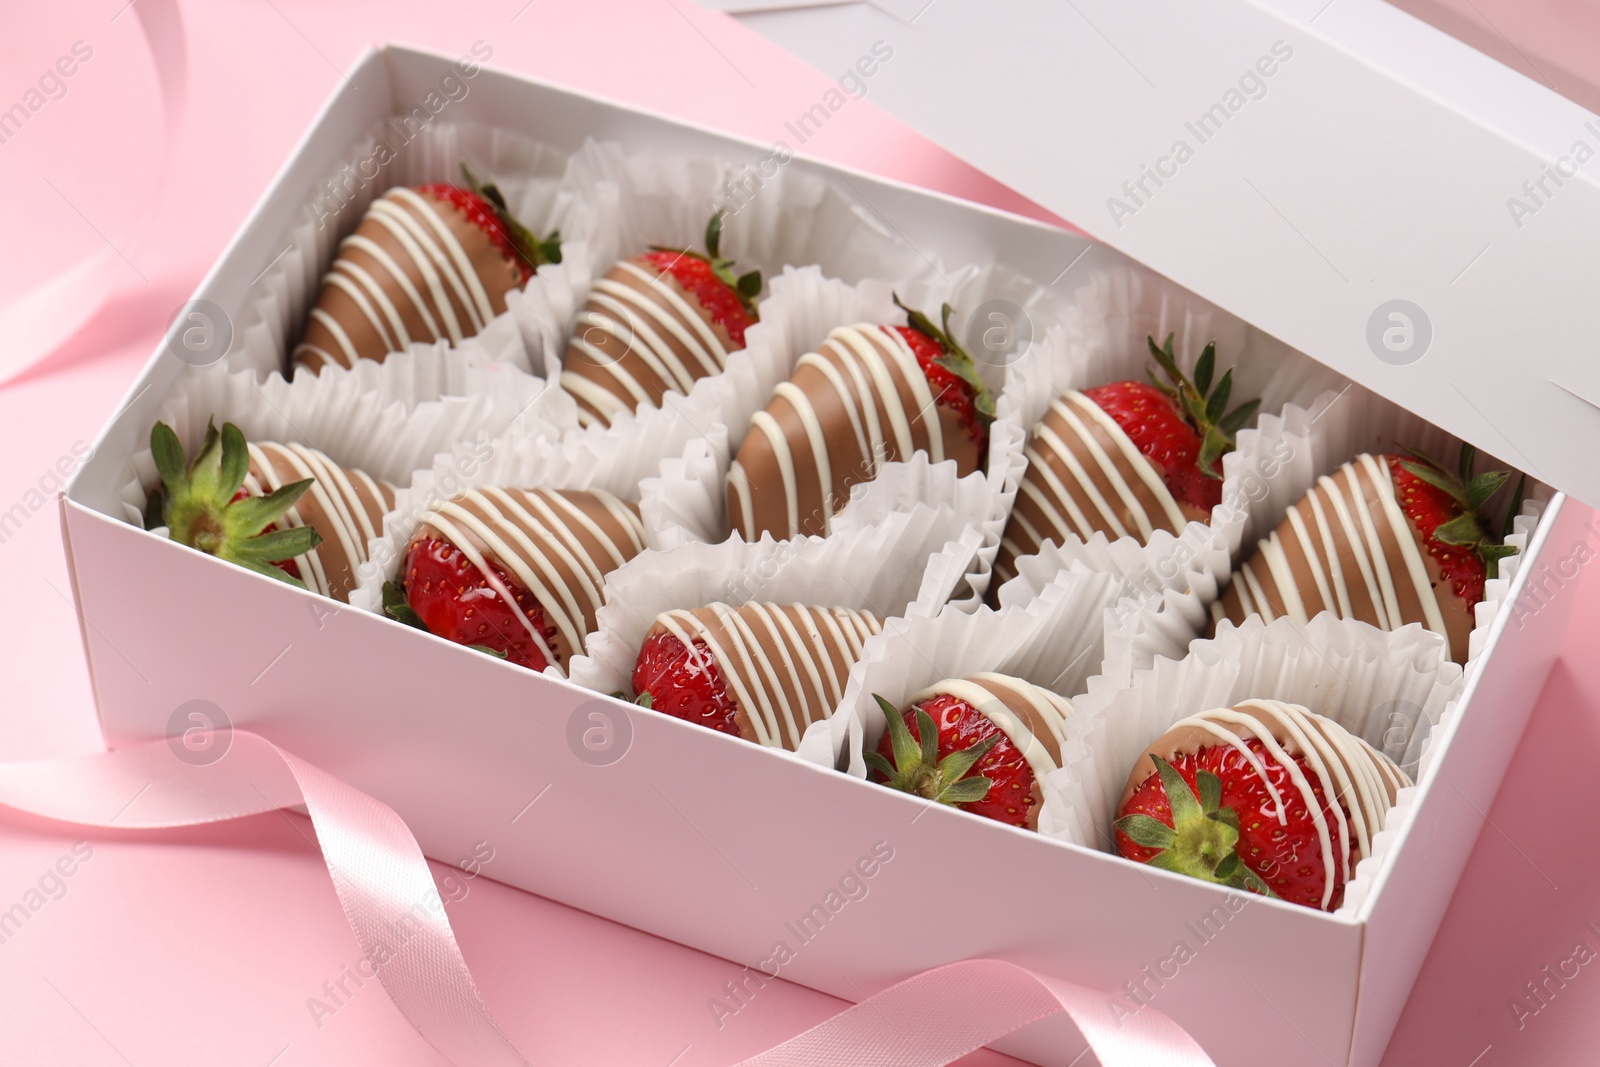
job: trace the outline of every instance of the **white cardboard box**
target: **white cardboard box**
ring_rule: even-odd
[[[782,939],[795,951],[781,976],[855,1000],[925,967],[971,956],[996,956],[1109,991],[1137,978],[1222,901],[1218,889],[947,810],[662,716],[634,710],[619,721],[632,738],[619,762],[599,766],[579,759],[567,739],[594,706],[616,713],[621,705],[216,561],[126,524],[116,497],[124,459],[144,439],[162,396],[183,366],[162,346],[140,377],[62,500],[67,551],[102,728],[110,744],[168,735],[175,710],[194,698],[215,702],[235,726],[253,729],[395,807],[432,857],[455,858],[483,839],[496,847],[495,878],[730,959],[759,966]],[[1487,654],[1377,889],[1351,921],[1266,900],[1244,910],[1159,992],[1155,1005],[1191,1030],[1219,1063],[1377,1063],[1556,652],[1568,604],[1557,596],[1546,609],[1499,621]],[[268,193],[196,293],[234,314],[312,187],[362,132],[435,84],[452,58],[391,46],[366,55],[319,116]],[[453,117],[500,125],[573,149],[591,136],[638,148],[705,152],[756,163],[771,149],[510,75],[484,70]],[[849,179],[910,240],[958,262],[998,258],[1031,276],[1048,279],[1087,248],[1084,264],[1121,262],[1119,253],[1056,229],[852,172]],[[1303,316],[1285,320],[1239,270],[1252,234],[1239,231],[1215,277],[1198,278],[1187,242],[1162,243],[1151,225],[1138,250],[1148,259],[1350,374],[1404,396],[1406,390],[1345,346],[1307,343],[1306,331],[1344,322],[1310,263],[1284,263]],[[1558,494],[1530,547],[1521,585],[1583,537],[1590,512]],[[893,849],[862,901],[849,904],[803,941],[791,928],[873,849]],[[1046,1063],[1069,1063],[1082,1047],[1064,1026],[1038,1028],[1003,1047]],[[1228,1004],[1243,975],[1263,975],[1272,1010],[1255,1006],[1243,1028]],[[1480,437],[1472,420],[1446,402],[1422,409],[1467,438]],[[1592,488],[1552,459],[1553,442],[1533,452],[1558,487]],[[801,159],[789,164],[824,176],[847,172]],[[1245,4],[1221,4],[1239,19],[1261,13]],[[1544,445],[1558,429],[1554,417],[1538,436]],[[982,917],[952,928],[949,914]],[[1219,15],[1219,38],[1237,30]]]

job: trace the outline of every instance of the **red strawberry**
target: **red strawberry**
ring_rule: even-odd
[[[220,434],[212,423],[192,463],[187,461],[174,429],[160,421],[152,427],[150,445],[162,485],[148,498],[145,518],[147,529],[166,525],[171,539],[264,575],[304,587],[293,559],[314,549],[322,540],[315,528],[303,525],[280,530],[276,523],[313,484],[310,478],[288,484],[265,496],[250,496],[241,489],[249,472],[250,459],[247,442],[237,425],[225,423]]]
[[[1225,372],[1212,389],[1216,344],[1208,344],[1196,364],[1193,382],[1178,368],[1173,351],[1173,337],[1170,333],[1164,346],[1157,346],[1152,336],[1147,338],[1148,348],[1170,384],[1164,384],[1151,373],[1151,382],[1125,381],[1085,390],[1083,394],[1103,409],[1128,436],[1141,453],[1157,467],[1175,500],[1208,515],[1222,499],[1222,456],[1233,448],[1234,435],[1255,413],[1261,402],[1254,399],[1227,412],[1232,386],[1232,369]]]
[[[1396,497],[1421,543],[1440,566],[1442,574],[1469,608],[1483,601],[1485,579],[1496,576],[1498,560],[1518,551],[1499,542],[1509,530],[1522,498],[1525,481],[1514,491],[1498,537],[1481,516],[1482,508],[1507,480],[1508,473],[1494,470],[1474,476],[1472,470],[1476,455],[1474,447],[1463,445],[1454,475],[1423,453],[1411,451],[1408,456],[1389,455],[1382,457],[1393,474]]]
[[[737,708],[729,694],[722,674],[705,641],[695,640],[692,650],[670,632],[659,632],[646,639],[632,672],[631,683],[638,703],[689,722],[694,722],[737,737],[741,735],[736,719]]]
[[[698,301],[713,321],[723,327],[737,347],[743,348],[745,330],[758,319],[754,301],[761,288],[761,273],[756,271],[736,276],[733,271],[734,260],[720,258],[719,249],[724,214],[719,210],[709,221],[705,235],[706,255],[689,250],[658,247],[636,258],[634,262],[671,276]]]
[[[1116,822],[1116,844],[1122,856],[1185,875],[1321,909],[1327,875],[1318,832],[1308,808],[1290,805],[1285,825],[1276,821],[1274,793],[1253,766],[1232,745],[1212,745],[1178,757],[1173,764],[1152,755],[1157,771],[1136,787]],[[1288,767],[1271,756],[1261,741],[1252,737],[1244,743],[1266,769],[1268,780],[1281,797],[1298,796]],[[1326,821],[1336,820],[1316,774],[1302,755],[1292,759],[1301,775],[1310,783]],[[1344,879],[1340,857],[1335,857],[1334,888],[1330,911],[1342,902]]]
[[[912,350],[938,404],[952,411],[977,445],[981,455],[987,448],[988,432],[995,416],[994,398],[977,373],[972,357],[954,341],[949,329],[952,307],[946,303],[942,308],[942,329],[936,326],[921,312],[906,308],[895,294],[894,303],[907,313],[909,326],[891,328],[899,333]]]
[[[467,188],[445,183],[433,183],[418,187],[418,193],[450,203],[481,229],[519,272],[519,282],[525,283],[541,264],[560,262],[559,232],[541,239],[522,224],[509,212],[503,196],[494,183],[482,184],[464,163],[462,169]]]
[[[403,592],[391,582],[384,590],[385,611],[388,615],[460,644],[471,646],[540,672],[549,664],[542,650],[487,579],[459,548],[442,538],[427,538],[414,543],[405,563]],[[520,609],[552,650],[557,647],[555,627],[549,622],[540,603],[497,562],[487,562],[494,576],[510,590]]]
[[[950,694],[937,694],[900,712],[881,697],[876,698],[889,726],[876,751],[864,755],[877,780],[891,787],[1017,827],[1034,827],[1040,795],[1032,768],[1002,730],[973,705]]]

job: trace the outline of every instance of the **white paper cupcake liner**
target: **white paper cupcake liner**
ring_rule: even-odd
[[[491,485],[524,488],[603,489],[632,502],[640,500],[640,482],[656,474],[664,459],[682,456],[687,449],[718,449],[720,437],[709,412],[692,397],[670,397],[663,408],[625,417],[609,428],[567,433],[558,439],[548,431],[549,422],[520,428],[491,439],[482,435],[462,442],[446,442],[431,455],[429,469],[419,470],[397,496],[395,507],[384,519],[382,535],[372,543],[369,562],[359,571],[357,588],[349,598],[353,607],[380,612],[382,584],[393,578],[409,541],[427,510],[468,489]],[[561,398],[564,413],[571,398],[554,390]],[[647,528],[647,544],[654,545]]]
[[[714,404],[727,428],[730,451],[719,467],[713,467],[714,455],[697,464],[671,467],[647,488],[647,503],[664,523],[677,524],[677,531],[662,530],[664,539],[716,541],[726,535],[730,525],[726,509],[725,475],[753,416],[765,408],[777,386],[789,378],[802,355],[815,350],[835,327],[860,323],[904,324],[906,315],[892,303],[897,290],[907,306],[925,308],[935,319],[945,301],[958,308],[951,327],[960,338],[971,312],[991,300],[1008,300],[1024,307],[1044,305],[1050,298],[1040,286],[1000,267],[967,268],[943,278],[851,283],[828,277],[815,267],[786,270],[771,282],[771,295],[761,304],[762,320],[746,332],[747,349],[731,358],[726,373],[698,382],[690,394]],[[988,586],[990,570],[1025,461],[1022,454],[1023,429],[1013,420],[1003,417],[992,423],[985,469],[959,478],[953,459],[936,464],[920,453],[908,461],[886,464],[876,478],[853,487],[849,502],[833,523],[835,531],[846,531],[919,503],[950,506],[978,527],[985,541],[970,583],[973,596],[981,596]],[[997,392],[1003,383],[1003,367],[978,361],[977,368],[987,384]]]
[[[302,444],[320,450],[336,462],[386,480],[404,490],[419,469],[432,466],[438,453],[466,441],[476,441],[514,429],[530,439],[559,440],[570,414],[568,399],[540,379],[497,365],[468,365],[454,352],[426,371],[374,375],[374,368],[329,368],[320,376],[302,375],[290,381],[275,375],[261,381],[249,368],[230,370],[223,363],[191,370],[174,384],[155,419],[171,425],[189,453],[202,441],[208,421],[236,423],[249,441]],[[160,481],[145,436],[143,447],[131,457],[121,494],[128,520],[139,523],[148,490]],[[455,380],[481,385],[463,396],[440,393]],[[402,358],[396,369],[405,372],[409,361]]]
[[[467,162],[481,181],[494,181],[506,197],[509,210],[533,231],[542,235],[565,225],[586,228],[576,220],[582,210],[562,183],[567,156],[553,147],[500,129],[480,125],[435,122],[407,134],[392,123],[382,124],[359,139],[317,187],[284,240],[284,250],[254,283],[240,315],[234,341],[226,359],[233,369],[250,368],[260,377],[286,374],[288,353],[316,299],[322,277],[335,257],[339,241],[356,227],[374,199],[391,187],[436,182],[462,183],[461,164]],[[508,311],[460,347],[487,359],[509,363],[523,372],[543,374],[544,352],[526,348],[521,330]],[[411,346],[417,361],[425,363],[450,350],[448,343]],[[387,360],[376,364],[378,378],[402,372]]]
[[[629,691],[632,669],[647,630],[659,614],[673,609],[702,607],[717,602],[732,604],[763,602],[871,610],[885,620],[937,613],[966,578],[980,536],[948,509],[923,506],[844,535],[777,542],[768,537],[752,543],[735,537],[718,544],[690,543],[668,551],[648,550],[610,574],[596,632],[588,638],[588,656],[573,659],[569,678],[601,693]]]
[[[971,613],[952,606],[931,617],[917,616],[896,621],[866,643],[863,656],[852,671],[839,709],[827,720],[812,725],[798,752],[807,759],[830,767],[839,766],[856,777],[867,776],[863,753],[876,747],[887,725],[874,697],[881,696],[898,708],[913,694],[941,680],[988,671],[1019,677],[1071,699],[1085,691],[1089,679],[1101,668],[1106,609],[1119,584],[1114,577],[1079,567],[1062,573],[1034,601],[997,610],[984,606]],[[1075,713],[1067,722],[1069,734],[1087,724]]]
[[[1323,614],[1304,627],[1286,619],[1267,624],[1254,617],[1237,629],[1225,625],[1214,639],[1195,642],[1184,660],[1159,660],[1149,669],[1135,672],[1130,685],[1118,685],[1108,678],[1094,678],[1077,708],[1089,721],[1063,768],[1047,779],[1039,831],[1085,846],[1113,852],[1111,824],[1130,769],[1149,745],[1184,717],[1252,698],[1276,699],[1300,704],[1335,721],[1414,775],[1428,735],[1462,687],[1462,668],[1449,661],[1445,639],[1414,624],[1392,632]]]

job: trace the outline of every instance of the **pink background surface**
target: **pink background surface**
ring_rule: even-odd
[[[482,38],[495,49],[492,62],[768,141],[827,87],[823,77],[733,24],[676,0],[508,0],[453,4],[448,19],[426,5],[265,0],[185,8],[191,83],[175,168],[163,177],[159,98],[136,21],[120,1],[64,3],[0,38],[0,110],[18,100],[77,39],[95,53],[18,135],[0,146],[0,229],[9,253],[0,264],[0,299],[29,286],[44,271],[109,242],[128,265],[105,310],[60,350],[0,393],[0,512],[49,483],[48,471],[96,432],[152,349],[158,333],[236,228],[345,68],[365,43],[394,38],[456,53]],[[215,828],[157,834],[90,834],[93,855],[0,951],[0,1063],[440,1064],[371,983],[318,1025],[306,1002],[359,957],[302,817],[273,814]],[[1578,597],[1564,660],[1552,676],[1391,1044],[1385,1064],[1591,1064],[1600,1022],[1600,980],[1587,965],[1520,1025],[1510,1002],[1584,944],[1600,949],[1600,856],[1572,826],[1595,802],[1586,769],[1600,745],[1600,666],[1588,652],[1600,627],[1600,578],[1592,567],[1564,594]],[[535,1063],[729,1065],[838,1011],[840,1001],[777,982],[719,1029],[707,1006],[737,966],[479,878],[448,913],[494,1013]],[[100,747],[52,506],[0,543],[1,760],[68,755]],[[1409,0],[1403,6],[1594,108],[1600,8],[1554,0]],[[815,154],[1016,210],[1029,206],[875,110],[854,102],[806,146]],[[0,811],[0,911],[21,899],[83,834]],[[1011,1062],[983,1052],[969,1062]]]

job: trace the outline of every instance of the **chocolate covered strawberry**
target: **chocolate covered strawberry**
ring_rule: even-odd
[[[830,715],[842,697],[845,680],[866,639],[880,630],[882,622],[872,613],[849,609],[754,603],[738,606],[716,603],[701,608],[672,610],[658,616],[647,633],[630,679],[636,701],[657,711],[765,745],[796,749],[808,725]]]
[[[961,679],[946,679],[913,696],[903,711],[877,696],[888,725],[876,751],[864,754],[874,779],[890,787],[1014,826],[1036,830],[1045,776],[1060,766],[1071,704],[1059,695],[1018,678],[984,672]]]
[[[636,507],[602,490],[530,490],[487,487],[471,490],[425,512],[403,558],[400,581],[384,588],[384,608],[391,617],[452,641],[500,656],[515,664],[541,671],[552,665],[563,672],[573,656],[582,653],[587,635],[593,630],[606,575],[644,549],[644,532]]]
[[[1015,560],[1072,537],[1085,540],[1100,532],[1111,538],[1131,536],[1146,544],[1157,529],[1178,534],[1189,521],[1208,521],[1222,493],[1222,456],[1233,448],[1235,434],[1258,411],[1258,399],[1229,409],[1233,385],[1231,368],[1215,381],[1215,344],[1207,344],[1196,364],[1192,380],[1177,365],[1171,334],[1161,347],[1147,337],[1148,348],[1161,375],[1151,372],[1149,381],[1122,381],[1081,391],[1071,390],[1056,398],[1038,425],[1033,428],[1026,451],[1028,463],[994,569],[1002,583],[1015,575]]]
[[[453,344],[476,334],[506,309],[505,293],[524,284],[541,264],[560,260],[559,237],[539,238],[511,214],[497,186],[482,183],[463,165],[464,186],[441,183],[389,189],[373,203],[354,232],[341,242],[338,256],[323,279],[318,298],[291,360],[316,372],[330,364],[352,367],[357,359],[380,360],[411,345],[446,340]]]
[[[975,363],[949,333],[950,305],[943,306],[941,328],[920,312],[907,309],[908,326],[858,324],[834,329],[816,351],[802,356],[788,381],[779,385],[766,409],[755,415],[727,477],[728,514],[732,527],[750,542],[767,532],[779,539],[828,533],[834,515],[845,505],[852,487],[876,477],[885,463],[908,460],[921,451],[934,463],[953,460],[961,477],[979,470],[987,453],[989,428],[994,416],[994,398],[978,374]]]
[[[357,584],[357,568],[366,561],[368,542],[381,531],[382,517],[394,502],[394,487],[361,471],[342,467],[317,450],[296,444],[249,443],[235,424],[225,423],[220,434],[212,423],[192,463],[187,463],[175,431],[159,422],[151,432],[151,450],[162,483],[146,504],[146,525],[151,528],[166,526],[172,539],[269,576],[344,601]]]
[[[1297,705],[1271,700],[1246,700],[1233,707],[1204,712],[1178,722],[1134,764],[1117,811],[1115,842],[1122,856],[1186,876],[1327,911],[1337,910],[1357,863],[1367,855],[1400,788],[1412,784],[1393,762],[1333,721]]]
[[[667,392],[687,393],[697,379],[722,372],[731,353],[743,349],[745,330],[758,319],[755,301],[762,284],[759,271],[735,275],[734,262],[719,255],[724,213],[720,211],[711,217],[705,235],[705,250],[658,248],[615,265],[596,283],[576,319],[559,382],[578,401],[580,421],[584,426],[609,424],[621,413],[659,405]]]
[[[1509,478],[1504,471],[1473,473],[1476,451],[1464,445],[1453,471],[1421,454],[1361,455],[1322,479],[1236,572],[1214,612],[1239,624],[1251,614],[1293,618],[1303,623],[1324,610],[1390,630],[1415,622],[1446,637],[1455,661],[1465,662],[1476,605],[1483,600],[1485,579],[1495,576],[1499,560],[1517,551],[1503,542],[1522,500],[1522,484],[1509,494],[1503,519],[1496,525],[1484,511]]]

